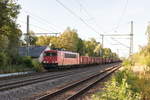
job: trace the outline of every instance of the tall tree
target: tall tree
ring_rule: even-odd
[[[103,56],[104,58],[111,57],[112,56],[112,52],[110,48],[104,48],[103,52]]]
[[[18,26],[18,24],[16,24],[17,14],[18,16],[20,7],[16,2],[15,0],[0,0],[0,39],[1,37],[0,42],[0,47],[4,49],[2,50],[9,53],[9,55],[12,55],[10,56],[15,57],[15,55],[17,52],[17,47],[18,47],[21,34],[21,32]]]
[[[78,47],[79,38],[76,30],[68,28],[63,32],[64,33],[60,35],[59,40],[59,47],[62,48],[63,48],[67,50],[77,52],[78,48],[77,45]]]
[[[53,36],[39,36],[41,37],[37,37],[36,45],[42,46],[46,46],[50,45],[50,44],[54,46],[54,48],[58,48],[59,45],[58,40],[60,38]]]
[[[80,37],[78,40],[77,48],[77,52],[81,54],[79,55],[84,55],[85,53],[85,46],[83,41]]]
[[[41,46],[45,46],[50,44],[50,41],[51,37],[49,36],[39,36],[36,42],[36,44]]]
[[[102,48],[100,44],[101,43],[99,43],[93,38],[89,39],[91,40],[85,41],[84,40],[85,50],[85,55],[88,56],[100,56],[100,49]]]

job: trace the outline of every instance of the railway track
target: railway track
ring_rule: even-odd
[[[61,88],[59,88],[52,92],[43,96],[36,98],[36,100],[74,100],[80,95],[86,91],[97,83],[99,82],[106,77],[112,73],[120,67],[117,65],[112,67],[111,67],[102,71],[97,72],[97,73],[90,76],[84,79],[73,82]]]
[[[19,81],[11,82],[0,84],[0,91],[3,91],[11,89],[16,88],[23,86],[32,84],[45,81],[54,79],[61,78],[72,75],[75,73],[80,72],[78,71],[69,71],[71,72],[66,72],[59,74],[46,75],[35,77],[32,78]]]
[[[5,83],[6,82],[0,83],[0,91],[4,91],[20,87],[28,85],[33,84],[40,82],[46,81],[54,79],[61,78],[68,76],[70,76],[76,73],[77,75],[77,73],[81,73],[81,70],[75,70],[73,71],[69,71],[63,72],[59,74],[58,73],[56,74],[57,73],[42,75],[40,74],[39,76],[28,78],[22,79],[24,80],[19,80],[7,82]],[[87,69],[82,69],[83,74],[86,73],[88,73]]]

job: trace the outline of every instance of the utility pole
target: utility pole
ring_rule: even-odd
[[[102,42],[102,49],[100,51],[100,56],[103,57],[103,53],[104,41],[104,35],[102,34],[99,35],[103,38],[100,39],[102,39],[101,44]]]
[[[101,37],[102,35],[102,49],[104,46],[104,35],[102,33]]]
[[[29,41],[30,41],[29,38],[29,15],[27,15],[27,31],[26,29],[27,33],[27,56],[29,56],[29,44],[30,46]]]
[[[104,46],[104,36],[109,36],[107,37],[112,36],[116,36],[114,37],[119,36],[119,37],[122,36],[127,36],[130,37],[125,39],[131,39],[129,40],[130,42],[130,47],[128,47],[123,44],[119,42],[118,41],[119,45],[122,45],[128,48],[129,50],[129,56],[131,56],[133,52],[133,21],[131,21],[131,30],[130,34],[100,34],[101,38],[102,36],[102,42],[101,40],[102,44],[102,49]],[[102,57],[103,55],[103,50],[101,53]],[[118,50],[117,49],[117,51],[118,51]]]
[[[131,27],[130,40],[130,45],[129,56],[131,56],[133,52],[133,21],[131,21]]]
[[[119,49],[117,49],[117,53],[119,57]]]

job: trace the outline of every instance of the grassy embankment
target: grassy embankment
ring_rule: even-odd
[[[109,81],[105,83],[105,87],[103,90],[103,92],[99,92],[95,94],[92,96],[92,100],[150,100],[150,69],[149,71],[150,65],[150,47],[144,47],[140,52],[135,54],[131,57],[123,62],[123,68],[117,72],[115,74]]]

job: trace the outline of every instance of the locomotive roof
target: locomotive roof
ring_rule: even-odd
[[[68,51],[62,50],[56,50],[50,49],[52,50],[47,50],[45,51],[50,51],[54,52],[57,51],[65,53],[72,53],[77,54],[77,52]]]

